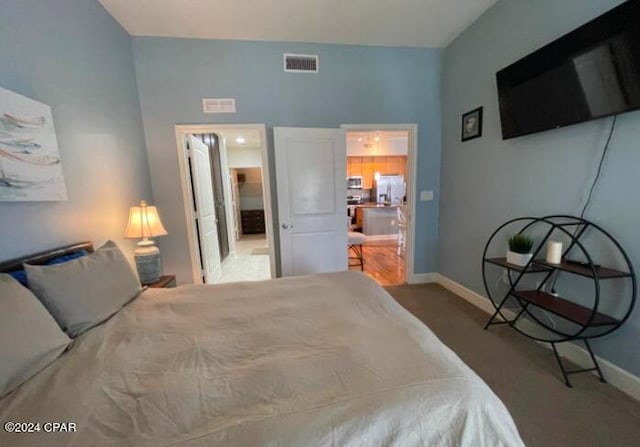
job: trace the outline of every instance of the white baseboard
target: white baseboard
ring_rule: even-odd
[[[433,283],[437,282],[438,274],[436,273],[421,273],[415,274],[416,273],[407,275],[407,284],[420,284]]]
[[[491,314],[496,311],[493,304],[485,297],[473,291],[441,274],[437,274],[436,278],[436,282],[440,285],[469,302],[475,306],[488,313]]]
[[[597,360],[604,375],[607,381],[612,385],[633,398],[640,401],[640,378],[617,366],[609,361],[596,356]],[[420,275],[433,275],[435,282],[489,314],[493,314],[496,311],[489,299],[473,291],[443,275],[436,273]],[[583,368],[589,368],[593,366],[588,351],[573,343],[562,343],[556,345],[560,355],[565,358]],[[542,346],[551,349],[550,343],[538,343]],[[508,311],[504,313],[509,318]]]

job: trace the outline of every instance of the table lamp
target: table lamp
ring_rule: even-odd
[[[163,226],[155,206],[147,206],[146,201],[141,201],[139,206],[132,206],[130,210],[128,224],[123,237],[131,239],[136,238],[142,238],[134,252],[137,271],[142,284],[148,284],[153,283],[159,280],[161,271],[160,262],[160,251],[149,238],[159,236],[167,235],[167,232]]]

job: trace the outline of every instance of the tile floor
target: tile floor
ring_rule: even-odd
[[[229,254],[222,263],[222,276],[221,283],[244,281],[254,281],[270,279],[270,263],[268,254],[255,255],[251,254],[255,249],[263,248],[267,247],[266,235],[262,234],[256,235],[243,235],[240,240],[236,242],[236,249],[235,253]]]
[[[263,233],[259,235],[246,235],[236,242],[236,250],[234,254],[230,254],[222,263],[222,277],[220,283],[243,281],[256,281],[270,279],[270,264],[268,254],[255,255],[251,254],[255,249],[267,249],[266,237]],[[377,241],[367,243],[363,246],[365,262],[365,272],[380,284],[384,286],[403,284],[406,280],[404,252],[398,257],[397,252],[397,241]],[[352,267],[353,270],[359,270],[359,267]]]

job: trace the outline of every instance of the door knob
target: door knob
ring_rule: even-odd
[[[289,229],[293,228],[293,225],[284,223],[281,226],[281,228],[286,230]]]

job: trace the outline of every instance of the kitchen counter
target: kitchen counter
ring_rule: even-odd
[[[397,221],[398,219],[398,208],[401,204],[390,205],[378,204],[374,202],[365,203],[356,206],[356,224],[361,228],[363,233],[367,236],[369,240],[386,239],[393,239],[397,237],[398,231]]]
[[[392,208],[394,209],[404,204],[393,204],[391,205],[379,204],[375,202],[367,202],[365,203],[353,205],[358,208]]]

